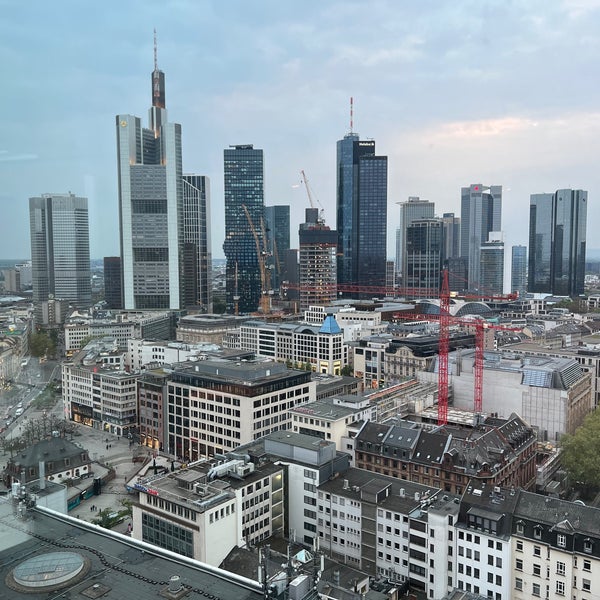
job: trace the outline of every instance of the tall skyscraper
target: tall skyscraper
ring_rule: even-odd
[[[88,200],[84,198],[69,194],[47,194],[29,199],[33,297],[35,321],[39,324],[44,324],[42,303],[52,299],[68,301],[77,306],[86,307],[91,305],[91,283],[89,241]]]
[[[432,289],[439,289],[440,283],[442,266],[444,261],[443,246],[443,225],[440,219],[432,218],[428,219],[415,219],[405,229],[404,260],[405,266],[403,280],[403,286],[409,288]]]
[[[518,292],[521,298],[525,297],[527,290],[527,247],[520,245],[512,246],[511,275],[511,292]]]
[[[460,217],[456,217],[454,213],[444,213],[442,217],[443,227],[444,253],[446,258],[455,258],[460,256],[460,228],[461,222]]]
[[[482,244],[480,252],[480,258],[481,262],[480,269],[480,288],[487,293],[503,295],[504,271],[504,244],[502,232],[490,232],[488,240]]]
[[[184,292],[182,282],[184,247],[183,220],[183,186],[181,140],[181,125],[167,121],[164,73],[158,69],[155,44],[154,69],[152,76],[152,105],[149,111],[149,128],[142,128],[140,118],[127,114],[116,116],[120,227],[124,309],[180,309],[184,304]]]
[[[396,268],[398,277],[402,279],[406,266],[406,230],[411,223],[416,220],[423,219],[434,218],[435,214],[435,203],[426,200],[422,200],[418,197],[414,196],[410,196],[407,202],[399,202],[400,210],[400,218],[399,225],[396,232]]]
[[[184,247],[183,272],[184,306],[189,307],[198,307],[206,312],[212,312],[212,261],[210,227],[210,185],[209,178],[203,175],[187,174],[183,176],[183,225]]]
[[[290,247],[290,205],[265,206],[265,227],[268,257],[267,264],[271,272],[271,288],[276,291],[280,289],[281,275],[284,269],[283,258]]]
[[[263,150],[255,149],[251,145],[236,145],[224,150],[225,240],[223,246],[226,259],[226,301],[227,311],[231,313],[245,313],[257,311],[262,292],[261,276],[255,239],[244,206],[248,212],[261,249],[264,247],[263,233],[264,213],[264,169]]]
[[[576,296],[584,293],[587,211],[587,191],[567,189],[561,189],[554,193],[532,194],[530,200],[529,252],[528,292],[538,292],[564,296]]]
[[[461,191],[461,256],[467,260],[468,286],[471,290],[479,289],[482,285],[480,272],[481,264],[481,250],[482,244],[488,241],[490,231],[501,231],[502,186],[484,186],[480,184],[472,184],[468,187],[463,187]]]
[[[304,311],[312,305],[328,305],[337,299],[337,266],[336,262],[337,240],[337,232],[332,230],[319,219],[319,211],[315,208],[306,208],[305,213],[305,223],[301,224],[299,230],[299,269],[300,291],[300,309]]]
[[[337,221],[338,243],[338,283],[345,285],[370,286],[385,286],[387,224],[387,156],[376,156],[375,151],[375,141],[361,141],[356,133],[351,132],[337,143]],[[373,296],[372,292],[366,292],[366,296]]]

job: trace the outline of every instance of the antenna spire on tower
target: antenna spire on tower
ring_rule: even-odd
[[[353,97],[350,97],[350,133],[353,133]]]
[[[156,28],[154,28],[154,71],[158,70],[157,59],[157,37]]]

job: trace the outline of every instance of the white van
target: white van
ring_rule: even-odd
[[[23,412],[23,408],[18,408],[15,413],[15,414],[17,417],[21,415]]]

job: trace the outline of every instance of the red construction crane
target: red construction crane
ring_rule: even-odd
[[[449,311],[450,303],[450,297],[448,287],[448,273],[446,269],[442,273],[442,287],[440,293],[440,315],[429,315],[405,313],[399,313],[395,317],[405,320],[439,320],[438,386],[438,424],[443,425],[447,424],[448,406],[448,366],[449,344],[449,323],[470,326],[475,328],[474,393],[474,414],[482,414],[483,387],[484,347],[484,333],[486,329],[520,331],[520,329],[511,327],[493,324],[481,319],[474,320],[452,316]],[[496,297],[501,300],[511,299],[513,295]]]

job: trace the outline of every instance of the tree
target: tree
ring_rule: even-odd
[[[564,435],[561,440],[562,452],[561,458],[562,464],[569,475],[572,484],[592,488],[600,488],[600,411],[596,410],[585,418],[582,424],[573,435]]]
[[[344,376],[353,376],[354,373],[353,370],[352,366],[348,365],[345,365],[341,370],[341,375]]]
[[[31,335],[30,342],[30,351],[33,357],[38,357],[47,356],[48,354],[53,355],[55,350],[55,346],[49,336],[46,333],[40,332]]]

